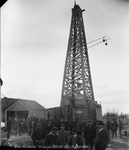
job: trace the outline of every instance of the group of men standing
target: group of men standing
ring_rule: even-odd
[[[121,139],[122,137],[122,133],[123,125],[121,120],[119,118],[118,123],[116,119],[117,118],[114,118],[110,121],[108,118],[107,124],[106,124],[109,135],[111,134],[112,138],[117,137],[117,132],[119,129],[119,135]]]
[[[42,127],[40,123],[38,123],[34,131],[31,136],[32,139],[35,146],[48,146],[53,147],[57,146],[66,147],[74,147],[81,148],[85,146],[86,146],[88,150],[93,150],[93,146],[95,146],[95,150],[105,150],[110,140],[109,135],[107,131],[104,127],[104,123],[101,121],[100,121],[95,125],[92,120],[90,120],[88,121],[83,133],[78,132],[77,128],[73,127],[70,131],[68,127],[66,131],[66,128],[65,123],[62,122],[59,128],[56,126],[51,126],[51,130],[45,135],[42,133],[45,132]]]
[[[13,135],[21,135],[27,132],[27,127],[25,118],[19,118],[21,119],[14,117],[15,118],[9,117],[8,121],[7,122],[7,139],[11,138],[10,137],[11,132]]]
[[[95,150],[105,150],[110,140],[109,135],[107,130],[105,129],[104,124],[102,121],[96,122],[92,120],[88,120],[86,123],[83,119],[83,122],[79,121],[75,122],[71,122],[56,120],[57,119],[49,120],[44,120],[40,118],[30,117],[26,119],[10,118],[9,118],[7,122],[7,138],[10,138],[10,133],[13,132],[13,134],[18,135],[16,134],[22,135],[20,134],[28,133],[33,141],[34,146],[48,146],[53,147],[57,146],[66,147],[74,147],[81,148],[85,146],[90,150],[93,150],[93,147],[95,147]]]
[[[122,133],[123,125],[120,119],[117,121],[116,119],[112,119],[110,122],[109,118],[106,124],[106,126],[102,121],[96,122],[92,120],[88,120],[87,123],[84,119],[82,122],[78,120],[79,121],[71,122],[63,121],[55,119],[51,120],[44,120],[41,118],[32,117],[17,119],[19,118],[10,118],[10,116],[7,122],[7,136],[8,140],[10,137],[10,133],[12,133],[15,135],[21,135],[25,133],[28,133],[33,141],[34,146],[55,146],[70,147],[75,146],[79,147],[86,146],[91,150],[93,150],[93,147],[95,147],[95,150],[105,150],[110,140],[110,136],[113,137],[117,137],[117,129],[119,129],[119,133],[121,139],[122,137]]]

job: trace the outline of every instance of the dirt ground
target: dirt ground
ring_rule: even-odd
[[[114,150],[129,150],[129,138],[125,137],[121,138],[121,139],[118,137],[114,138],[111,138],[110,140],[109,147],[113,149]]]
[[[29,146],[33,146],[33,142],[30,136],[31,135],[25,134],[24,134],[20,136],[18,135],[12,135],[11,134],[10,139],[7,140],[6,135],[2,137],[1,144],[2,142],[2,146],[9,146],[7,142],[8,141],[10,145],[10,146],[15,147],[25,146],[25,147]]]
[[[33,147],[33,143],[31,137],[27,134],[26,134],[19,136],[20,135],[14,136],[16,135],[11,135],[10,139],[8,141],[12,146],[17,147],[28,147],[32,148]],[[108,147],[106,150],[129,150],[129,137],[122,136],[124,137],[120,138],[119,139],[119,135],[118,133],[118,137],[112,138],[110,137],[109,149]],[[2,144],[4,141],[4,145],[2,146],[8,146],[7,142],[6,142],[7,140],[6,135],[4,136],[2,136]],[[2,134],[4,134],[3,131]]]
[[[20,135],[16,136],[12,135],[9,140],[8,140],[11,145],[15,147],[22,147],[20,146],[27,147],[33,147],[33,143],[32,140],[28,134],[23,134],[25,135],[19,136]],[[108,150],[129,150],[129,138],[125,138],[124,136],[121,140],[118,136],[117,138],[112,138],[110,139],[109,148],[105,149]],[[4,141],[7,139],[5,138],[3,138],[2,141]],[[6,143],[5,141],[5,147],[6,145],[7,147]]]
[[[122,138],[119,137],[119,132],[117,132],[117,137],[113,138],[110,136],[110,140],[109,147],[114,150],[129,150],[129,137],[125,136],[122,136]],[[124,130],[129,131],[129,126],[127,125],[125,126],[124,127],[123,132]]]

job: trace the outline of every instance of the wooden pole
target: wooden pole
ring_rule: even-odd
[[[2,118],[1,113],[1,95],[0,98],[0,147],[1,145],[1,116]],[[0,89],[1,91],[1,86]]]
[[[1,145],[1,116],[2,118],[1,113],[1,93],[0,96],[0,147]],[[1,78],[0,79],[0,94],[1,92],[1,87],[3,84],[3,82]]]

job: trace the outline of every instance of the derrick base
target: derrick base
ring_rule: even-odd
[[[70,120],[69,121],[78,119],[83,120],[90,120],[88,119],[97,120],[102,120],[102,109],[100,104],[99,104],[95,101],[88,98],[88,99],[85,98],[81,96],[77,96],[73,98],[67,96],[63,96],[63,102],[64,102],[61,106],[61,117],[66,120]]]

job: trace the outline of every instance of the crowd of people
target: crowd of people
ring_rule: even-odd
[[[106,124],[105,124],[101,121],[96,122],[92,120],[87,120],[89,121],[82,120],[82,121],[78,119],[74,121],[68,122],[69,121],[60,120],[55,118],[46,120],[44,119],[31,116],[31,117],[19,119],[17,118],[10,118],[7,122],[7,138],[9,138],[11,133],[15,135],[19,135],[19,136],[25,133],[28,133],[33,141],[33,143],[35,147],[42,146],[48,146],[55,147],[53,146],[70,147],[81,147],[85,146],[89,148],[91,150],[93,150],[94,145],[95,146],[95,150],[105,150],[110,140],[110,131],[111,129],[112,137],[117,136],[117,132],[116,131],[119,125],[119,129],[121,128],[120,125],[123,125],[122,124],[119,120],[119,124],[118,124],[116,120],[115,119],[112,123],[108,120]]]
[[[117,134],[117,131],[119,131],[119,136],[121,139],[122,137],[123,124],[121,120],[119,118],[118,123],[116,118],[113,118],[113,120],[112,118],[110,122],[109,118],[106,124],[106,125],[109,135],[111,135],[112,139],[113,138],[118,136]]]

